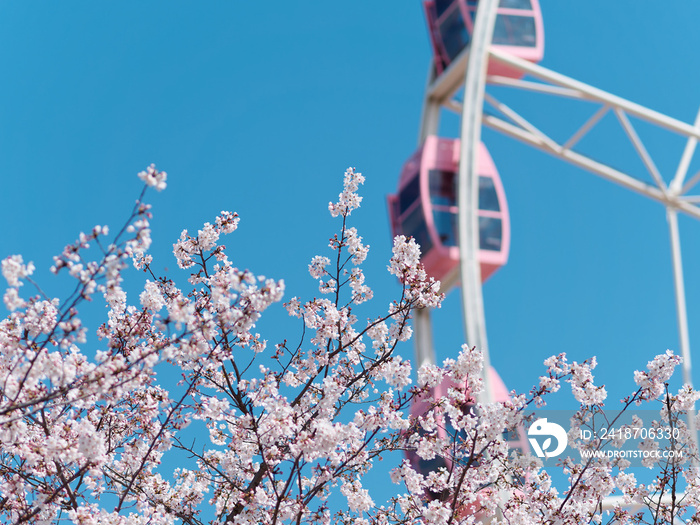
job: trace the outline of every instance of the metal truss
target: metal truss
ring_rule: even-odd
[[[443,108],[462,115],[459,185],[459,207],[460,273],[448,279],[450,286],[461,280],[464,323],[468,344],[482,347],[488,363],[488,352],[479,265],[475,257],[475,196],[468,202],[465,190],[473,188],[476,166],[473,152],[480,139],[480,125],[484,125],[662,204],[666,209],[672,259],[680,346],[683,359],[683,378],[685,383],[692,386],[692,373],[678,218],[678,212],[700,220],[700,194],[689,194],[700,181],[700,171],[688,177],[688,170],[700,136],[700,110],[693,125],[686,123],[548,69],[493,49],[490,44],[497,3],[493,0],[481,0],[479,4],[471,48],[463,51],[437,79],[432,64],[429,72],[419,134],[420,145],[428,134],[436,134],[439,128],[440,112]],[[485,83],[592,103],[596,106],[591,114],[567,140],[557,141],[513,109],[485,91]],[[650,177],[651,184],[573,149],[609,113],[613,114],[639,157]],[[686,138],[686,145],[670,183],[665,181],[629,117],[633,117]],[[430,311],[418,312],[416,320],[416,350],[420,363],[435,360],[430,323]],[[485,62],[493,60],[526,74],[535,80],[514,79],[507,77],[485,76]],[[621,498],[610,497],[603,500],[601,510],[609,510],[618,505],[625,506]],[[697,434],[694,409],[688,411],[688,424],[697,448]],[[483,103],[488,103],[494,110],[494,114],[484,114]],[[464,87],[464,104],[456,95]]]
[[[534,81],[491,76],[486,79],[489,84],[508,87],[595,103],[599,106],[591,115],[567,140],[560,142],[551,137],[513,109],[486,92],[485,99],[498,114],[483,114],[482,123],[491,128],[661,203],[668,208],[700,219],[700,195],[689,195],[690,191],[700,182],[700,171],[685,180],[700,134],[700,111],[694,124],[686,123],[550,70],[490,48],[489,55],[491,59],[528,74],[540,81]],[[574,147],[609,113],[613,112],[655,184],[648,184],[631,175],[574,150]],[[663,179],[651,156],[628,117],[633,116],[654,125],[676,133],[687,138],[686,146],[673,179],[667,184]],[[462,85],[469,53],[465,53],[439,78],[428,87],[428,97],[431,102],[455,112],[462,113],[463,103],[454,97]]]
[[[485,99],[498,114],[482,115],[482,123],[491,128],[656,201],[666,206],[670,238],[680,347],[683,358],[683,381],[692,386],[692,362],[690,350],[680,239],[677,216],[680,212],[700,220],[700,195],[688,195],[700,180],[700,171],[687,178],[688,169],[700,137],[700,110],[693,125],[686,123],[545,68],[491,48],[488,53],[491,59],[523,72],[538,80],[534,81],[501,77],[487,77],[487,83],[594,103],[599,106],[592,113],[567,140],[560,143],[513,109],[486,92]],[[625,172],[603,163],[573,149],[601,120],[609,112],[614,113],[622,129],[637,153],[654,183],[648,184]],[[632,116],[685,137],[686,145],[673,178],[669,183],[665,182],[651,156],[628,117]],[[428,103],[462,113],[465,108],[455,96],[462,84],[459,77],[466,74],[469,53],[465,53],[444,74],[430,85],[428,91]],[[695,417],[689,417],[689,428],[696,437]]]
[[[488,93],[483,97],[498,114],[483,114],[482,123],[491,128],[663,204],[667,209],[673,263],[680,344],[684,360],[684,381],[692,385],[690,352],[677,216],[679,212],[700,220],[700,194],[688,194],[700,181],[700,171],[687,178],[688,169],[700,136],[700,111],[693,125],[686,123],[543,67],[490,48],[488,52],[489,58],[534,77],[536,81],[491,76],[487,78],[487,83],[594,103],[599,105],[567,140],[558,142],[520,114]],[[627,173],[574,150],[574,148],[601,120],[609,112],[613,113],[655,184],[649,184]],[[463,114],[463,104],[455,96],[463,85],[469,59],[469,52],[463,52],[440,77],[429,82],[424,111],[424,135],[437,129],[437,112],[440,107]],[[628,117],[632,116],[685,137],[687,141],[675,174],[669,184],[665,182],[651,156]]]
[[[447,288],[461,281],[464,324],[468,344],[480,347],[489,362],[479,265],[477,261],[475,184],[476,173],[475,149],[480,139],[480,126],[484,125],[660,203],[666,208],[673,265],[674,285],[680,345],[683,358],[683,378],[685,383],[692,386],[692,372],[678,218],[678,212],[700,220],[700,195],[689,193],[700,181],[700,171],[687,178],[688,170],[700,136],[700,110],[693,125],[686,123],[558,73],[491,48],[490,44],[497,5],[496,0],[480,0],[470,49],[465,49],[439,77],[435,78],[435,67],[430,66],[418,140],[420,146],[427,135],[438,133],[441,107],[462,115],[459,184],[459,226],[460,262],[459,273],[448,278]],[[566,141],[557,141],[513,109],[485,91],[486,83],[593,103],[597,106],[590,115]],[[613,114],[642,162],[653,183],[648,183],[573,149],[609,113]],[[686,145],[672,179],[667,184],[629,117],[637,118],[686,138]],[[429,309],[416,313],[416,351],[419,363],[435,362]],[[485,75],[487,60],[495,60],[536,80],[525,80]],[[617,506],[627,506],[621,498],[608,497],[601,503],[601,510],[610,510]],[[688,425],[697,447],[697,434],[694,408],[688,411]],[[485,114],[482,109],[485,102],[495,110],[494,114]],[[455,96],[463,87],[465,104]],[[667,503],[662,499],[656,503]]]

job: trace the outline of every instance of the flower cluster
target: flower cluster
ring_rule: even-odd
[[[139,199],[125,227],[108,243],[109,228],[101,225],[80,236],[54,259],[52,271],[75,281],[75,291],[62,301],[40,294],[22,299],[18,293],[24,281],[30,281],[35,268],[17,255],[2,260],[2,273],[8,284],[3,300],[10,313],[0,324],[0,522],[5,523],[150,524],[353,523],[359,525],[474,523],[491,517],[501,524],[598,522],[602,499],[618,490],[624,503],[654,506],[656,524],[690,516],[700,500],[697,473],[678,463],[666,463],[653,483],[641,485],[622,462],[561,459],[570,486],[560,494],[537,458],[511,447],[514,440],[524,444],[529,404],[541,405],[567,381],[581,407],[573,427],[591,425],[607,396],[604,387],[593,384],[594,359],[570,364],[564,354],[545,360],[547,370],[529,396],[513,394],[492,404],[476,403],[484,387],[481,351],[464,345],[456,358],[421,366],[413,386],[411,363],[396,352],[411,336],[410,319],[415,309],[441,306],[440,284],[426,275],[415,240],[397,236],[388,269],[400,282],[400,296],[382,313],[360,317],[374,296],[361,268],[370,250],[347,218],[362,203],[357,191],[364,177],[349,168],[338,202],[329,206],[330,215],[343,220],[329,244],[332,254],[312,257],[308,270],[323,295],[309,300],[290,298],[284,305],[289,315],[300,319],[301,337],[270,344],[257,332],[259,318],[283,299],[285,284],[233,266],[219,240],[238,229],[238,214],[225,211],[192,236],[185,229],[172,249],[180,269],[188,270],[184,286],[154,273],[150,253],[150,207]],[[700,396],[687,385],[671,396],[667,383],[679,358],[668,352],[634,375],[639,388],[624,401],[624,409],[638,402],[662,402],[662,421],[681,430],[669,446],[698,455],[682,416]],[[396,461],[389,477],[397,485],[397,495],[385,504],[372,495],[366,476],[381,459],[396,458],[396,451],[407,452],[407,459]],[[78,315],[81,304],[102,295],[109,313],[98,331],[98,349],[85,351],[87,331]],[[137,302],[129,301],[123,281],[130,262],[141,271]],[[146,187],[165,188],[166,174],[151,166],[139,174]],[[662,504],[655,494],[675,490],[681,479],[689,486],[685,498]],[[641,519],[619,506],[612,522],[639,523]],[[646,440],[642,450],[652,453],[659,444]],[[341,509],[331,495],[336,487],[342,497]]]
[[[642,399],[655,399],[664,394],[664,385],[670,378],[676,366],[681,363],[681,358],[673,354],[672,350],[667,350],[664,355],[659,355],[647,364],[647,372],[636,371],[634,375],[634,381],[641,387],[640,403]]]
[[[328,207],[331,214],[334,218],[340,215],[348,217],[353,210],[359,208],[362,198],[358,193],[359,185],[364,183],[364,178],[361,173],[357,173],[354,168],[348,168],[345,173],[344,178],[344,189],[339,195],[339,200],[335,203],[330,202]]]
[[[166,188],[167,173],[163,171],[158,171],[155,166],[155,164],[151,164],[147,169],[138,173],[138,176],[147,186],[155,188],[157,191],[161,191]]]

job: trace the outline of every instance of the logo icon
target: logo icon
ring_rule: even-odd
[[[541,446],[535,437],[529,437],[530,443],[538,457],[548,459],[552,457],[556,457],[564,451],[567,445],[567,434],[564,428],[558,424],[553,422],[548,422],[546,418],[540,418],[531,425],[528,431],[528,436],[547,436]],[[552,436],[556,441],[556,447],[550,451],[552,444]]]

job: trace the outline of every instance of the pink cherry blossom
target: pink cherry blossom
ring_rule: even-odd
[[[387,268],[401,290],[388,307],[375,308],[373,289],[362,268],[371,252],[349,219],[362,200],[357,191],[365,179],[352,168],[346,171],[339,199],[328,208],[337,225],[324,254],[313,256],[308,271],[313,281],[308,298],[292,297],[283,304],[285,282],[234,266],[220,238],[237,230],[239,215],[224,211],[190,235],[185,229],[172,247],[179,270],[170,275],[156,275],[151,246],[151,207],[140,197],[126,224],[112,238],[106,225],[81,234],[55,258],[51,273],[70,282],[75,293],[61,301],[32,291],[35,267],[16,254],[2,261],[2,273],[8,285],[2,297],[9,313],[0,326],[0,522],[142,525],[287,523],[381,525],[469,524],[491,519],[500,524],[642,523],[641,518],[621,505],[607,516],[599,508],[605,496],[621,495],[623,504],[648,506],[656,523],[697,522],[700,482],[690,460],[697,455],[684,416],[700,395],[686,385],[673,393],[667,383],[680,359],[670,351],[651,360],[644,371],[633,374],[638,387],[619,406],[620,415],[638,403],[659,410],[654,424],[635,418],[623,428],[670,425],[677,431],[670,442],[642,441],[655,477],[644,484],[628,471],[629,461],[586,460],[569,453],[559,460],[565,486],[559,488],[538,457],[509,448],[503,432],[523,432],[534,407],[543,406],[554,393],[571,396],[578,409],[568,434],[573,452],[625,445],[624,437],[582,443],[579,431],[600,422],[607,390],[594,382],[595,357],[571,364],[563,353],[545,360],[543,371],[528,394],[512,393],[506,402],[473,404],[482,388],[483,355],[479,349],[464,345],[440,366],[428,363],[415,370],[403,353],[412,335],[410,320],[416,309],[441,305],[440,284],[426,275],[415,240],[397,236]],[[289,315],[299,329],[284,339],[260,322],[270,308]],[[88,300],[101,303],[107,312],[93,339],[79,312]],[[167,175],[152,165],[139,175],[146,188],[165,189]],[[374,493],[369,474],[395,487],[395,495],[382,502]],[[687,454],[677,461],[650,454],[669,451]],[[655,503],[657,493],[677,496],[672,505]],[[141,272],[126,272],[131,263]],[[559,388],[568,381],[571,393]]]

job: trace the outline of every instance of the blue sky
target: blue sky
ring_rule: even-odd
[[[385,270],[392,246],[384,197],[395,190],[402,164],[415,149],[430,48],[420,2],[401,0],[348,2],[133,2],[0,2],[0,218],[0,257],[19,252],[38,266],[37,279],[47,283],[51,256],[95,224],[121,225],[140,189],[136,173],[152,162],[169,173],[168,190],[149,197],[154,206],[153,250],[158,266],[176,270],[170,247],[184,227],[194,231],[224,208],[241,214],[241,228],[226,242],[235,264],[287,282],[289,296],[313,297],[317,289],[305,270],[313,254],[325,254],[327,238],[336,230],[325,205],[339,193],[344,169],[353,165],[366,176],[363,205],[353,219],[371,249],[366,274],[377,295],[376,308],[382,311],[399,288]],[[597,375],[615,401],[633,390],[632,372],[657,354],[678,347],[669,244],[663,207],[488,130],[483,136],[504,181],[513,223],[510,262],[484,286],[491,359],[509,388],[525,391],[537,382],[545,357],[565,351],[575,360],[598,356]],[[700,3],[677,0],[665,3],[595,0],[582,3],[542,0],[546,37],[544,66],[691,123],[700,103],[694,52],[700,49]],[[700,251],[697,221],[680,217],[692,349],[700,344]],[[593,109],[551,105],[533,96],[522,111],[554,135],[570,133]],[[582,147],[614,165],[642,167],[631,147],[611,125],[586,140]],[[457,292],[453,292],[435,318],[439,359],[456,355],[463,338]],[[642,125],[638,128],[667,179],[675,169],[685,141]],[[272,342],[299,334],[284,333],[279,314],[260,325]],[[571,409],[571,397],[557,403]]]

